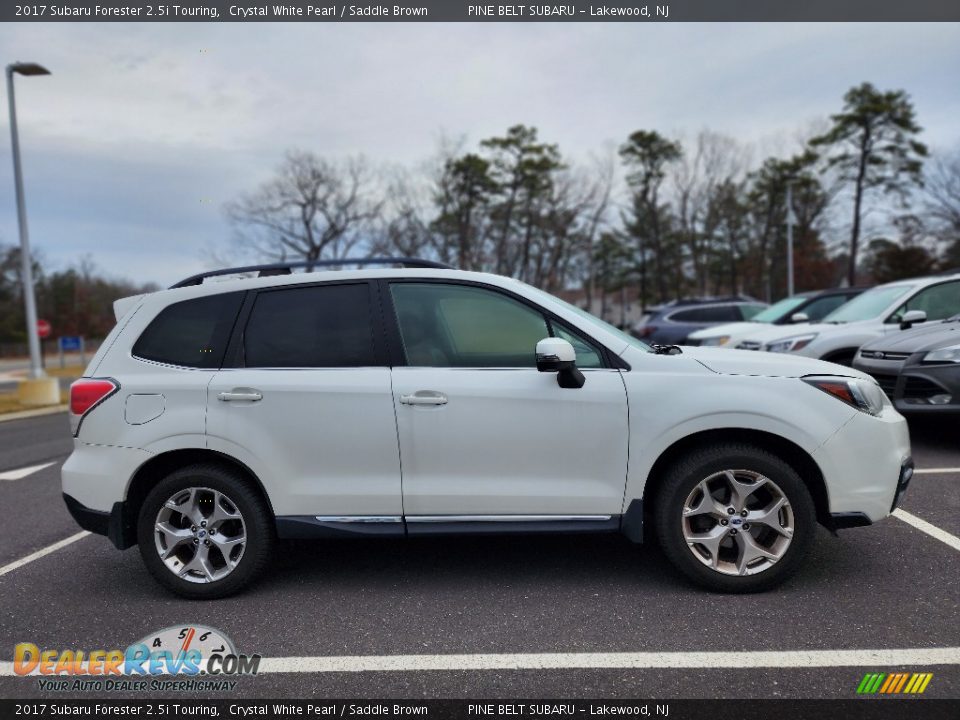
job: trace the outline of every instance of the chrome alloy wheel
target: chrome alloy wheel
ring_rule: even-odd
[[[157,514],[154,527],[154,535],[156,550],[167,568],[178,577],[193,583],[207,583],[223,579],[237,567],[243,555],[246,544],[246,528],[243,517],[235,503],[224,493],[209,488],[191,487],[177,492],[166,501]]]
[[[753,470],[722,470],[710,475],[697,484],[684,501],[682,513],[682,529],[688,548],[701,563],[720,573],[728,575],[755,575],[768,569],[784,556],[793,538],[795,518],[786,494],[772,480]]]

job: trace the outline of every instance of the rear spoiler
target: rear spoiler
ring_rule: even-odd
[[[147,294],[140,294],[119,299],[114,301],[113,306],[116,320],[117,322]]]

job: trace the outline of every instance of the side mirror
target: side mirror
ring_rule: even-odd
[[[561,388],[580,388],[585,384],[585,379],[582,373],[576,366],[576,355],[573,346],[567,341],[560,338],[545,338],[536,344],[536,364],[539,372],[558,372],[557,382]]]
[[[925,310],[912,310],[907,312],[902,316],[899,329],[904,330],[911,328],[913,324],[925,322],[927,318]]]
[[[809,322],[809,316],[805,313],[801,312],[797,312],[792,315],[790,319],[792,323],[804,323]]]

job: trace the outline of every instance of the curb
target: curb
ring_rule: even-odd
[[[0,414],[0,423],[60,413],[66,412],[69,409],[67,404],[22,411]]]

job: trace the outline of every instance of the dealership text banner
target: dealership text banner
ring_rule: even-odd
[[[272,22],[424,22],[567,22],[818,21],[828,22],[865,21],[960,21],[960,3],[940,0],[811,0],[792,2],[781,0],[657,0],[649,2],[577,2],[566,4],[489,4],[460,2],[456,0],[423,0],[419,2],[344,4],[297,0],[278,3],[254,2],[213,2],[177,3],[100,0],[102,2],[0,3],[0,21],[41,22]]]

